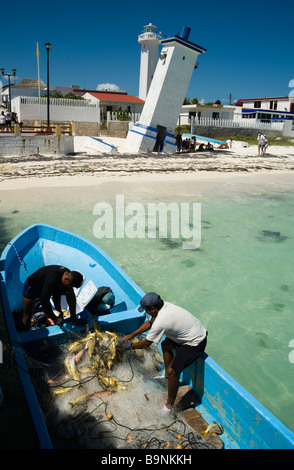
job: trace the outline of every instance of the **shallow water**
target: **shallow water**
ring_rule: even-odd
[[[114,204],[114,195],[110,196],[109,188],[102,187],[84,190],[37,189],[33,191],[27,190],[18,201],[14,198],[2,205],[0,242],[1,248],[24,227],[37,222],[48,223],[80,234],[100,245],[130,276],[145,291],[157,291],[165,299],[185,307],[201,320],[209,332],[207,351],[209,355],[275,415],[294,431],[293,391],[294,387],[294,364],[289,361],[290,351],[289,342],[294,338],[293,317],[294,283],[293,263],[294,241],[294,192],[271,187],[259,188],[216,187],[208,191],[204,191],[190,185],[184,196],[175,196],[158,188],[144,193],[138,186],[134,189],[126,186],[125,203],[132,202],[144,204],[148,202],[174,202],[201,203],[201,242],[198,249],[184,250],[182,246],[183,238],[162,237],[148,238],[147,229],[143,238],[103,238],[99,240],[93,235],[93,227],[98,218],[92,211],[97,202],[108,201]],[[51,206],[47,205],[49,201],[55,201]],[[118,194],[123,194],[121,185]]]

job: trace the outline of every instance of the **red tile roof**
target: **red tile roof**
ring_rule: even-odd
[[[90,94],[94,97],[102,101],[127,102],[125,103],[139,103],[144,104],[145,102],[139,98],[135,96],[129,95],[127,93],[111,92],[98,91],[96,92],[87,92]]]

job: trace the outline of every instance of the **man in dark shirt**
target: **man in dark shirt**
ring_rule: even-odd
[[[73,287],[79,288],[82,284],[83,280],[82,274],[77,271],[71,271],[66,267],[55,265],[49,265],[41,268],[31,275],[25,282],[23,290],[23,313],[21,327],[21,331],[29,330],[32,315],[34,310],[35,299],[39,298],[41,302],[42,308],[46,315],[50,318],[57,324],[62,324],[63,320],[61,305],[61,295],[65,295],[69,306],[71,320],[74,324],[83,325],[85,321],[76,317],[76,299]],[[55,308],[60,314],[57,318],[52,310],[50,299],[52,297]]]

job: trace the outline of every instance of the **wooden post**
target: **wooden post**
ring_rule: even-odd
[[[71,122],[71,135],[74,136],[76,135],[76,124],[75,122]]]
[[[14,135],[16,136],[20,136],[21,134],[20,130],[20,126],[19,123],[15,123],[14,126]]]
[[[61,134],[61,129],[60,124],[56,124],[55,134],[58,138]]]

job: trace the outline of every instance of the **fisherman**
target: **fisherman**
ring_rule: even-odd
[[[83,277],[81,273],[77,271],[71,271],[65,267],[57,265],[49,265],[41,268],[27,278],[24,284],[23,293],[23,307],[22,318],[20,327],[20,331],[27,331],[30,327],[31,320],[34,310],[35,299],[40,298],[42,309],[47,316],[56,324],[62,325],[63,321],[63,316],[61,306],[61,295],[65,295],[69,306],[71,322],[82,327],[86,323],[86,319],[78,319],[76,316],[76,299],[73,287],[79,288],[83,282]],[[51,295],[56,310],[61,313],[57,318],[53,312],[50,301]]]
[[[161,344],[165,368],[165,376],[168,382],[168,395],[166,404],[162,411],[164,415],[172,412],[179,386],[179,377],[182,371],[191,364],[204,352],[207,341],[207,332],[199,320],[186,310],[169,302],[164,302],[158,294],[152,292],[145,295],[142,299],[140,303],[139,311],[145,311],[151,318],[146,321],[134,332],[125,336],[124,341],[121,347],[124,349],[144,349],[150,346],[153,342],[159,343],[164,334],[166,337]],[[150,330],[145,339],[131,344],[131,338]],[[175,349],[175,357],[173,352]]]

